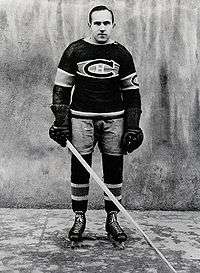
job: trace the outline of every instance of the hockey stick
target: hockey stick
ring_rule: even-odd
[[[71,143],[71,142],[67,140],[67,146],[69,149],[76,157],[85,168],[90,174],[98,184],[113,202],[124,215],[136,228],[143,236],[151,247],[155,250],[160,257],[166,264],[170,269],[172,272],[177,273],[175,269],[173,267],[160,251],[157,248],[135,221],[131,216],[121,204],[115,197],[107,187],[104,183],[97,175],[94,171],[87,163],[80,154]]]

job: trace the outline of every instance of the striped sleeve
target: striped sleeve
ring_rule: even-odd
[[[130,74],[127,76],[121,79],[121,87],[122,91],[124,91],[134,89],[139,89],[139,84],[136,72],[135,72],[131,74]]]
[[[57,71],[55,80],[55,84],[64,87],[73,87],[74,83],[75,76],[76,72],[76,65],[74,55],[74,49],[73,45],[69,45],[64,52],[60,60]]]
[[[125,50],[122,55],[124,55],[123,56],[120,68],[120,85],[123,99],[124,109],[133,108],[141,109],[141,99],[140,95],[139,84],[135,67],[132,56],[128,50]]]
[[[126,51],[122,59],[122,61],[120,67],[120,83],[121,89],[122,91],[131,90],[138,90],[139,88],[139,84],[135,67],[132,56],[131,55],[128,51]]]
[[[75,77],[74,75],[67,72],[59,68],[57,70],[55,81],[55,85],[58,85],[64,87],[73,87],[74,83],[74,79]]]

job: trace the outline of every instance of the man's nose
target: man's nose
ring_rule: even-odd
[[[104,24],[101,24],[100,27],[100,31],[103,32],[105,31],[105,27]]]

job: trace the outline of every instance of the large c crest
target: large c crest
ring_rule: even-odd
[[[116,62],[112,60],[101,59],[98,59],[94,60],[90,60],[83,62],[78,63],[78,74],[89,77],[100,78],[107,78],[114,77],[118,76],[119,66]]]

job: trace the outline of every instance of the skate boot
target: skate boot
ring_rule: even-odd
[[[116,211],[112,211],[107,214],[106,225],[105,227],[108,235],[109,240],[110,239],[114,246],[120,249],[124,249],[124,243],[127,239],[127,236],[117,221],[117,213]]]
[[[76,211],[75,214],[75,220],[73,225],[69,232],[68,237],[70,240],[72,244],[70,245],[73,247],[79,247],[82,240],[82,233],[84,232],[86,224],[86,220],[85,213],[81,211]]]

